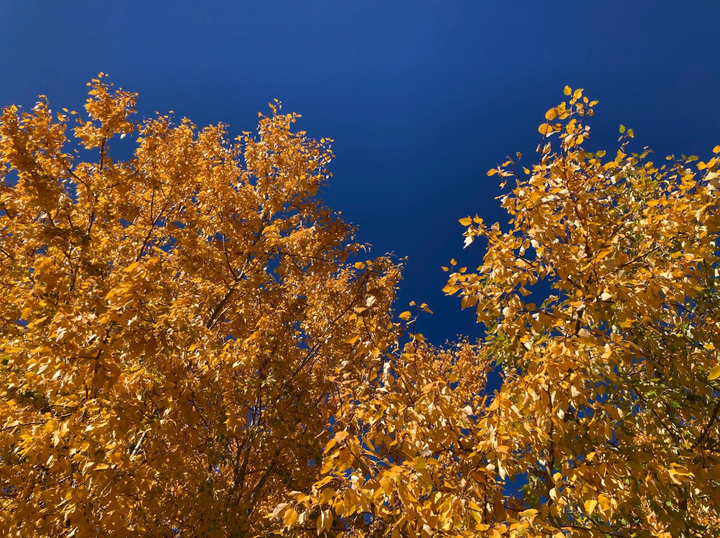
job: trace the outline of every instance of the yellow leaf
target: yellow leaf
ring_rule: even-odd
[[[539,133],[543,135],[544,136],[546,136],[553,133],[554,131],[552,126],[548,124],[541,124],[538,128]]]
[[[588,515],[592,515],[598,503],[597,500],[591,499],[584,502],[585,510]]]
[[[349,432],[345,431],[337,431],[334,436],[334,440],[339,443],[341,442],[349,436]]]
[[[567,96],[571,95],[572,91],[573,90],[569,87],[571,86],[566,85],[564,89],[564,94]]]
[[[428,313],[433,314],[433,312],[428,306],[426,303],[422,303],[420,306],[420,308],[424,311]]]
[[[314,483],[314,487],[318,489],[322,488],[322,487],[330,482],[334,478],[331,476],[325,476],[324,478]]]
[[[294,525],[298,518],[298,514],[294,508],[288,508],[285,512],[283,519],[283,523],[285,527],[290,527]]]
[[[317,523],[319,533],[330,530],[332,523],[333,518],[329,509],[321,511],[320,517],[318,519],[318,525]]]
[[[459,223],[464,226],[469,226],[472,222],[472,218],[468,216],[459,220]]]
[[[708,380],[712,381],[720,377],[720,365],[716,366],[712,369],[708,378]]]
[[[303,493],[299,491],[292,491],[288,494],[291,496],[297,501],[295,502],[304,502],[310,499],[308,495]]]
[[[412,314],[411,313],[410,311],[403,311],[399,316],[399,318],[406,321],[410,319]]]

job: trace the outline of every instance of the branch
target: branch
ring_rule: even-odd
[[[705,442],[709,433],[717,418],[720,411],[720,399],[719,399],[713,410],[712,414],[709,420],[702,433],[698,438],[691,448],[693,450]]]
[[[43,425],[47,422],[41,421],[39,422],[34,422],[22,423],[10,426],[5,427],[1,429],[0,428],[0,433],[8,430],[12,430],[16,428],[34,425]]]

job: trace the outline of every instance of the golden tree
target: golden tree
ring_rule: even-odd
[[[136,94],[110,88],[103,76],[92,82],[85,116],[65,111],[53,115],[44,97],[29,113],[8,106],[0,119],[0,256],[0,527],[2,536],[240,536],[279,526],[269,515],[288,491],[308,489],[318,478],[319,441],[338,405],[338,384],[364,375],[364,363],[391,341],[390,305],[399,276],[398,266],[386,258],[349,264],[346,259],[360,250],[352,241],[352,229],[317,200],[316,193],[328,176],[326,167],[332,155],[328,140],[314,141],[290,128],[298,116],[274,113],[260,118],[257,132],[229,141],[223,125],[199,129],[186,119],[175,125],[169,116],[133,122]],[[136,147],[128,160],[117,159],[112,150],[125,135],[134,140]],[[65,135],[74,118],[74,142]],[[364,340],[347,336],[362,331]]]
[[[429,307],[423,304],[393,320],[392,304],[401,268],[387,257],[353,264],[352,230],[316,198],[331,156],[329,141],[316,142],[290,129],[298,116],[276,113],[260,119],[258,131],[230,142],[222,125],[199,130],[186,119],[176,126],[168,116],[133,122],[135,94],[112,90],[101,78],[92,82],[86,119],[77,119],[74,135],[83,149],[74,157],[65,134],[73,113],[52,115],[44,98],[29,114],[7,107],[0,119],[0,234],[2,322],[0,329],[0,529],[12,536],[262,536],[271,535],[562,537],[708,537],[720,534],[720,328],[718,274],[720,159],[670,158],[660,166],[649,160],[650,152],[628,153],[632,130],[625,131],[614,159],[585,149],[594,102],[567,88],[568,101],[546,112],[538,163],[528,170],[512,158],[490,172],[516,184],[501,200],[510,217],[509,227],[485,226],[480,216],[463,218],[466,247],[480,237],[488,245],[478,268],[452,270],[445,291],[473,310],[488,332],[480,342],[434,347],[414,330],[414,319]],[[113,159],[110,144],[127,135],[137,143],[128,160]],[[487,377],[496,368],[504,373],[501,388],[488,395]]]
[[[616,537],[707,537],[720,535],[720,300],[718,255],[720,155],[700,163],[696,157],[673,158],[661,165],[650,162],[648,149],[633,155],[626,149],[634,133],[621,126],[621,146],[613,158],[583,149],[590,132],[584,121],[597,104],[566,87],[569,100],[546,112],[538,163],[528,170],[512,159],[488,173],[516,184],[501,200],[510,217],[509,229],[485,225],[479,216],[462,218],[466,246],[483,237],[487,250],[477,270],[453,269],[444,292],[461,297],[463,308],[473,308],[488,334],[476,348],[463,343],[447,350],[435,350],[414,334],[401,352],[377,362],[378,374],[362,387],[351,387],[334,426],[336,432],[324,450],[323,478],[279,510],[315,519],[318,531],[346,526],[365,536]],[[499,367],[504,376],[500,390],[483,397],[487,372]]]

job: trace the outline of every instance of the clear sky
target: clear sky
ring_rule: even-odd
[[[281,99],[285,110],[303,114],[300,127],[314,137],[335,138],[334,178],[323,194],[328,203],[360,228],[359,240],[372,243],[375,255],[390,251],[408,258],[399,311],[412,299],[430,304],[436,314],[420,323],[419,329],[438,343],[459,333],[480,336],[471,313],[460,311],[459,301],[442,296],[445,274],[439,269],[453,257],[470,266],[478,266],[484,250],[478,245],[463,251],[459,218],[476,213],[490,221],[508,218],[497,210],[497,178],[486,178],[485,171],[519,149],[530,163],[539,137],[536,129],[547,109],[563,100],[562,88],[567,84],[600,101],[593,123],[592,147],[613,150],[620,122],[635,129],[637,150],[648,144],[662,157],[668,153],[707,156],[720,139],[720,3],[716,0],[599,1],[519,0],[250,1],[126,0],[115,2],[70,0],[1,0],[0,9],[0,106],[16,103],[31,107],[37,94],[47,94],[54,109],[81,107],[87,81],[103,70],[117,86],[140,92],[140,115],[173,110],[200,125],[224,121],[234,133],[255,128],[258,110],[267,111],[268,100]]]

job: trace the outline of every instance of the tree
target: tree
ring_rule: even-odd
[[[358,389],[337,414],[335,435],[325,448],[324,477],[308,492],[298,492],[293,510],[316,520],[319,529],[356,521],[360,536],[663,537],[717,536],[720,531],[720,298],[718,254],[720,155],[700,163],[696,157],[669,158],[661,167],[649,161],[650,150],[629,154],[627,147],[634,133],[621,127],[622,143],[614,158],[584,149],[595,103],[566,87],[569,100],[549,110],[540,129],[539,162],[529,170],[512,158],[488,173],[516,184],[501,200],[511,219],[506,232],[497,224],[487,227],[479,216],[462,218],[466,247],[478,239],[486,240],[486,252],[477,270],[452,270],[445,292],[462,298],[462,308],[473,308],[488,332],[478,346],[436,351],[415,334],[401,352],[377,367],[380,374]],[[486,373],[500,367],[504,377],[501,388],[489,396],[483,390]]]
[[[353,230],[319,201],[315,194],[327,177],[331,140],[314,141],[290,129],[298,116],[280,114],[274,104],[270,117],[260,117],[258,131],[229,142],[224,125],[199,129],[186,119],[175,125],[169,115],[133,122],[136,94],[112,89],[102,76],[92,82],[85,116],[66,111],[53,115],[44,97],[30,113],[7,107],[0,118],[0,300],[2,304],[0,336],[0,527],[11,536],[236,536],[261,533],[278,525],[267,516],[289,491],[307,489],[318,479],[319,441],[338,405],[338,387],[363,375],[366,358],[386,346],[394,327],[389,318],[400,267],[386,257],[352,264],[346,260],[361,250],[352,240]],[[119,160],[113,150],[124,136],[134,139],[134,150],[128,159]],[[373,350],[349,335],[362,332],[376,344]],[[76,153],[65,136],[74,116]]]
[[[415,331],[415,318],[430,309],[423,304],[394,318],[393,301],[402,268],[388,257],[351,263],[362,249],[352,242],[352,230],[316,198],[332,154],[328,143],[291,131],[296,115],[261,116],[257,132],[229,142],[223,125],[199,130],[186,119],[176,126],[168,116],[133,122],[136,95],[111,88],[102,77],[92,82],[86,119],[78,119],[74,134],[83,149],[72,157],[65,135],[72,112],[53,118],[44,98],[29,114],[7,107],[0,120],[0,233],[2,324],[0,331],[0,527],[17,536],[262,536],[271,535],[563,537],[701,537],[720,533],[720,329],[718,275],[720,157],[668,159],[661,167],[649,161],[650,152],[629,153],[633,132],[622,127],[621,145],[614,158],[585,150],[594,103],[566,87],[569,100],[546,112],[538,163],[528,170],[512,158],[488,173],[516,184],[502,199],[510,227],[486,226],[480,216],[462,218],[466,247],[482,239],[487,249],[477,270],[451,269],[445,291],[472,309],[487,333],[477,344],[462,340],[437,348]],[[122,162],[109,151],[126,134],[137,142],[133,155]],[[500,389],[488,393],[487,376],[498,369],[504,377]]]

